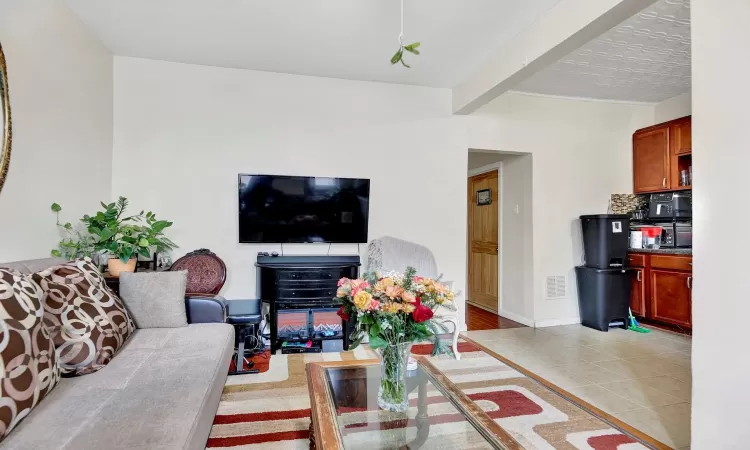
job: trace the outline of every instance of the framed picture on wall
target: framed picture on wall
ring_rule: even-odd
[[[491,205],[492,201],[491,189],[483,189],[477,191],[476,200],[478,206]]]

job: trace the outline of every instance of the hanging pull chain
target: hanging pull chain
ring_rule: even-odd
[[[400,0],[400,26],[399,45],[402,49],[403,47],[404,25],[404,0]]]

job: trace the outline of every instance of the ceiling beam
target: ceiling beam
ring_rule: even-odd
[[[533,24],[504,46],[493,53],[486,63],[460,84],[453,88],[453,113],[458,114],[469,114],[507,91],[512,89],[525,79],[552,64],[656,2],[656,0],[560,0],[555,6],[544,14]]]

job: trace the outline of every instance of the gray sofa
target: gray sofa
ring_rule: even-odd
[[[10,434],[0,446],[7,449],[204,449],[226,379],[234,342],[234,328],[224,322],[226,312],[223,303],[214,299],[193,297],[186,300],[190,325],[180,328],[138,329],[105,368],[95,373],[73,378],[62,379],[54,389]],[[54,258],[0,264],[27,273],[42,270],[61,261]]]

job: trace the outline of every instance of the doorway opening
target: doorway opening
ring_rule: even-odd
[[[521,327],[533,324],[533,313],[527,312],[534,305],[530,287],[524,284],[531,281],[530,230],[524,230],[531,225],[525,222],[526,214],[530,214],[531,164],[531,155],[493,151],[470,150],[468,156],[467,197],[467,264],[466,323],[469,331]],[[526,305],[527,300],[531,302],[531,306]],[[530,246],[524,246],[527,240]]]

